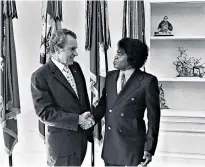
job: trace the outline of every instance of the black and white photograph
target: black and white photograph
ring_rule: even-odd
[[[205,167],[205,161],[205,22],[205,0],[0,0],[0,167],[69,167],[73,166],[92,167],[116,166],[155,167]]]

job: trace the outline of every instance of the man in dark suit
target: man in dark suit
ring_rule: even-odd
[[[47,162],[49,166],[80,166],[84,159],[87,149],[88,131],[83,130],[80,126],[90,127],[94,124],[93,120],[87,121],[85,117],[90,111],[90,106],[87,92],[85,79],[82,71],[78,63],[73,60],[78,55],[76,51],[77,47],[77,38],[75,33],[66,29],[61,29],[54,32],[50,40],[49,51],[51,58],[48,62],[33,73],[31,80],[31,89],[34,106],[39,119],[47,125],[46,143],[47,153],[48,155]]]
[[[159,94],[158,81],[156,77],[140,70],[140,69],[144,64],[148,56],[148,47],[143,43],[140,40],[128,38],[123,38],[118,43],[118,47],[117,54],[114,60],[114,67],[118,69],[107,73],[103,94],[98,105],[90,117],[93,117],[96,123],[105,116],[105,128],[104,141],[102,153],[102,157],[106,166],[136,166],[140,164],[145,167],[152,159],[152,155],[154,155],[157,144],[160,120],[160,109]],[[144,113],[147,108],[148,126],[147,133],[144,118]]]

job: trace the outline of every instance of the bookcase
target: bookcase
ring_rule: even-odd
[[[157,76],[160,84],[161,84],[165,94],[166,103],[170,109],[165,109],[161,110],[161,118],[159,140],[156,153],[156,157],[167,162],[171,163],[175,161],[183,163],[187,160],[188,165],[205,165],[205,78],[193,77],[176,77],[178,74],[176,67],[173,63],[180,54],[177,47],[182,47],[187,50],[186,52],[188,57],[201,58],[200,63],[201,64],[205,63],[205,1],[187,0],[145,0],[145,6],[146,42],[149,47],[149,57],[145,65],[146,71]],[[173,26],[172,34],[175,36],[154,36],[154,32],[158,31],[157,29],[158,25],[163,19],[164,16],[168,16],[168,20]]]

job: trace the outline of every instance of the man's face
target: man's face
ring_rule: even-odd
[[[66,44],[64,48],[59,50],[60,53],[58,55],[58,61],[63,64],[66,65],[72,65],[75,57],[76,56],[78,55],[77,50],[76,52],[77,46],[77,40],[71,36],[70,35],[66,35],[66,40],[67,40]]]
[[[168,19],[168,17],[166,15],[164,18],[164,21],[167,21]]]
[[[125,53],[123,49],[118,48],[116,56],[115,56],[113,64],[116,69],[121,70],[126,70],[130,68],[131,66],[128,62],[127,60],[128,58],[127,54]]]

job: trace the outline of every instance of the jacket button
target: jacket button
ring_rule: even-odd
[[[110,108],[109,112],[111,113],[112,111]]]
[[[134,98],[131,98],[132,101],[134,101]]]
[[[121,113],[121,116],[124,117],[124,113]]]
[[[108,127],[109,130],[111,130],[111,127]]]
[[[121,128],[120,130],[119,128],[119,132],[122,132]]]

